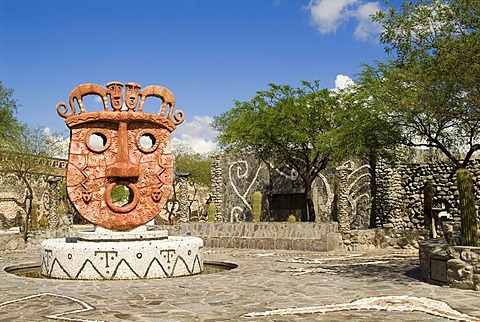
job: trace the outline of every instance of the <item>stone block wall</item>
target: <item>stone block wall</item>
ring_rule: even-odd
[[[424,229],[423,202],[423,189],[426,181],[431,179],[434,189],[434,203],[437,208],[442,207],[451,215],[453,220],[459,220],[458,197],[458,191],[456,185],[456,177],[449,162],[443,161],[392,165],[384,163],[377,164],[377,206],[376,213],[378,226],[386,228],[403,229]],[[476,198],[476,203],[480,205],[480,160],[472,160],[469,167],[473,175],[474,179]]]
[[[243,222],[241,223],[189,223],[181,225],[179,234],[185,236],[197,236],[203,239],[206,247],[265,249],[278,249],[312,251],[332,251],[336,250],[359,251],[382,248],[403,249],[418,249],[418,242],[428,238],[428,230],[406,230],[384,229],[354,230],[338,232],[338,227],[336,223],[297,223],[275,222],[255,223]]]
[[[49,238],[53,238],[72,237],[77,235],[78,231],[82,231],[93,230],[93,225],[76,225],[72,226],[65,226],[55,229],[41,229],[29,230],[26,244],[23,238],[23,233],[18,228],[14,228],[7,230],[0,230],[0,251],[9,250],[20,250],[26,247],[39,247],[42,241]]]
[[[243,222],[239,223],[192,223],[182,224],[180,230],[180,235],[185,236],[197,236],[203,238],[205,247],[239,248],[258,249],[278,249],[312,251],[323,251],[332,250],[334,245],[329,244],[330,240],[327,235],[335,232],[337,228],[336,223],[297,223],[275,222],[266,222],[260,223]]]
[[[377,229],[343,231],[340,233],[342,238],[341,239],[339,248],[349,251],[360,251],[379,248],[382,249],[389,249],[387,248],[398,249],[419,248],[419,242],[428,238],[429,232],[425,230],[386,229],[377,228]]]
[[[418,150],[415,155],[410,156],[412,161],[405,160],[394,163],[379,162],[376,166],[376,207],[374,211],[377,227],[388,229],[424,229],[423,206],[423,188],[427,179],[432,181],[435,193],[434,202],[436,208],[444,208],[455,220],[459,220],[458,200],[458,191],[456,187],[456,176],[452,174],[453,168],[450,163],[437,156],[433,157],[424,151]],[[217,221],[228,222],[249,221],[251,210],[251,195],[258,190],[266,196],[278,193],[303,193],[303,186],[299,181],[298,174],[288,169],[277,169],[249,158],[242,158],[230,156],[215,156],[212,162],[212,197],[216,207]],[[371,204],[370,178],[368,166],[349,161],[336,168],[332,167],[322,171],[314,185],[314,200],[316,207],[316,222],[325,222],[339,220],[343,230],[356,229],[362,230],[369,227]],[[476,201],[480,206],[480,160],[475,159],[468,165],[474,177],[476,193]],[[262,221],[279,220],[268,216],[268,198],[264,198]]]
[[[4,231],[0,230],[0,251],[11,250],[20,250],[25,248],[26,244],[21,234],[17,231]]]
[[[273,209],[275,208],[273,197],[278,195],[284,202],[288,195],[302,195],[304,191],[304,184],[296,171],[290,168],[282,166],[275,166],[258,161],[250,157],[222,156],[216,155],[212,160],[212,199],[216,207],[216,222],[242,222],[251,220],[252,196],[255,191],[259,191],[263,193],[261,221],[285,221],[291,213],[284,214],[274,213]],[[361,229],[368,228],[370,220],[371,199],[370,192],[370,180],[369,167],[360,163],[359,164],[349,161],[342,166],[343,171],[338,176],[338,168],[329,167],[321,172],[312,187],[316,216],[312,221],[319,222],[330,222],[334,220],[335,215],[335,192],[340,189],[337,181],[341,181],[341,201],[342,209],[348,218],[345,219],[346,227]],[[301,214],[294,213],[298,220]],[[298,209],[294,210],[302,212]]]
[[[246,222],[236,223],[221,223],[193,222],[179,225],[162,225],[148,226],[148,230],[167,230],[169,236],[197,236],[203,239],[205,247],[216,248],[236,248],[277,250],[275,249],[306,251],[332,251],[336,250],[351,251],[363,251],[378,248],[390,248],[395,249],[418,248],[418,242],[427,239],[428,232],[424,230],[405,230],[383,229],[355,230],[338,232],[336,223],[293,223],[279,222],[257,223]],[[93,225],[77,225],[55,230],[30,230],[27,245],[23,240],[22,235],[19,231],[9,230],[0,231],[0,251],[9,250],[19,250],[29,246],[39,246],[42,241],[48,238],[59,238],[67,236],[71,237],[76,236],[78,231],[93,231]]]
[[[223,222],[235,222],[251,220],[252,212],[252,196],[255,191],[266,191],[268,184],[268,167],[264,164],[251,158],[239,158],[231,156],[222,156],[218,155],[212,158],[212,201],[215,205],[216,221]],[[264,210],[268,208],[263,205],[261,219],[266,220],[267,212]],[[266,198],[263,198],[263,202],[266,202]]]

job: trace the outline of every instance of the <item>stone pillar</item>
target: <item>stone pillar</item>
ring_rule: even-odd
[[[54,229],[58,228],[59,220],[58,210],[59,200],[59,183],[62,178],[51,176],[49,176],[46,180],[48,184],[48,193],[49,197],[48,206],[48,223],[49,229]]]
[[[346,164],[343,165],[336,168],[339,180],[338,205],[338,223],[339,221],[338,227],[340,231],[345,231],[350,230],[349,208],[347,186],[348,176],[351,171],[350,167]]]
[[[223,176],[221,164],[220,160],[221,160],[220,156],[216,155],[217,156],[212,157],[211,169],[212,183],[212,201],[215,206],[215,222],[221,222],[226,221],[222,214],[223,198]]]
[[[402,170],[397,167],[392,167],[384,162],[379,162],[377,165],[377,207],[376,211],[377,215],[377,226],[385,228],[391,228],[400,229],[404,228],[402,222],[402,209],[403,197],[402,193],[404,193],[406,189],[403,188],[402,183],[402,175],[398,172]]]
[[[185,223],[189,221],[189,211],[188,188],[188,177],[191,175],[188,173],[183,173],[181,174],[176,174],[176,175],[179,180],[179,222],[181,223]]]

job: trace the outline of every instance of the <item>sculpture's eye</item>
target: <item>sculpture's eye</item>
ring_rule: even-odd
[[[108,133],[99,129],[91,129],[87,134],[86,139],[85,137],[87,147],[92,151],[97,153],[101,153],[108,149],[108,148],[110,144],[110,139]]]
[[[151,131],[147,130],[142,130],[137,136],[137,145],[140,150],[145,153],[150,153],[156,150],[159,144],[159,140],[156,137]]]

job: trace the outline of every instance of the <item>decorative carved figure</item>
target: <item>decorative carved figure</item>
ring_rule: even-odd
[[[184,119],[183,111],[178,111],[173,115],[174,96],[168,89],[155,85],[148,86],[142,91],[139,84],[130,82],[125,85],[125,96],[123,92],[123,83],[111,82],[105,88],[95,84],[82,84],[73,90],[69,100],[70,111],[65,103],[58,103],[57,113],[64,118],[71,131],[70,140],[69,161],[67,169],[67,191],[69,197],[81,216],[96,225],[113,230],[129,230],[144,224],[154,218],[164,206],[170,194],[173,182],[173,160],[170,149],[170,134]],[[104,111],[86,112],[81,98],[91,94],[101,95],[104,105]],[[143,112],[143,104],[148,96],[160,97],[162,104],[159,115]],[[80,110],[77,115],[74,103],[74,98],[79,102]],[[111,111],[108,107],[107,95],[110,97]],[[164,115],[168,104],[170,108],[167,116]]]
[[[125,84],[126,92],[126,105],[129,111],[130,110],[134,110],[138,102],[138,98],[140,94],[140,92],[141,86],[137,83],[131,82],[129,82]]]
[[[106,89],[100,85],[96,84],[81,84],[74,89],[71,93],[69,97],[69,102],[71,109],[70,114],[67,114],[68,108],[65,103],[59,103],[57,106],[57,113],[64,118],[76,114],[75,100],[78,102],[80,113],[86,113],[85,108],[83,102],[83,97],[89,95],[97,95],[102,97],[104,108],[104,110],[108,110],[108,102],[106,96]]]
[[[118,111],[122,108],[123,98],[123,84],[119,82],[111,82],[106,85],[107,87],[107,93],[110,97],[110,102],[112,107],[114,111]]]

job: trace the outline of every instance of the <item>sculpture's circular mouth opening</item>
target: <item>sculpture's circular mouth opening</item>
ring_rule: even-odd
[[[47,279],[56,279],[43,276],[41,273],[41,266],[37,263],[25,263],[9,266],[4,269],[7,273],[22,277],[32,278]],[[226,272],[233,269],[237,268],[239,266],[237,264],[228,262],[210,261],[204,261],[203,267],[204,269],[201,274],[210,274]],[[179,277],[185,277],[184,275]]]
[[[109,208],[118,213],[126,213],[131,211],[135,208],[138,203],[139,199],[139,195],[137,187],[133,184],[129,182],[125,181],[118,181],[107,185],[105,195],[105,200]]]

